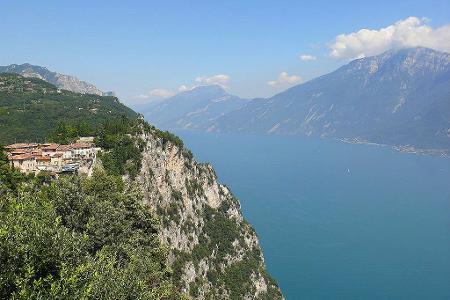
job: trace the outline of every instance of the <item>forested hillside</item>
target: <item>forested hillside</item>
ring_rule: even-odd
[[[71,125],[82,133],[89,133],[95,130],[108,119],[124,116],[133,117],[138,116],[135,112],[121,103],[116,97],[106,96],[100,96],[92,94],[80,94],[58,89],[54,86],[42,80],[33,78],[27,78],[14,74],[2,73],[0,77],[0,143],[11,143],[17,141],[42,141],[48,138],[58,125],[62,123]]]

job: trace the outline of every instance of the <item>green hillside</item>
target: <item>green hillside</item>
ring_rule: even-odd
[[[0,143],[9,143],[23,141],[42,141],[48,138],[61,123],[72,124],[83,127],[88,131],[95,129],[109,119],[122,116],[133,117],[138,116],[134,111],[119,102],[116,97],[87,94],[80,94],[58,89],[54,86],[40,79],[26,78],[16,74],[0,73]]]

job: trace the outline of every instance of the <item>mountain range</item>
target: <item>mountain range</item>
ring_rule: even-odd
[[[197,129],[213,132],[236,132],[315,136],[325,138],[341,138],[392,145],[410,145],[424,149],[450,149],[450,54],[425,48],[411,48],[388,51],[380,55],[353,60],[335,71],[286,90],[269,98],[237,101],[225,110],[219,111],[220,107],[212,114],[208,114],[209,106],[205,105],[202,109],[193,108],[183,101],[206,103],[216,97],[204,87],[176,95],[155,107],[145,114],[149,121],[168,128]],[[227,94],[232,100],[233,96]]]
[[[13,64],[6,66],[0,66],[0,73],[13,73],[21,75],[25,77],[29,77],[41,79],[50,83],[61,89],[84,94],[92,94],[110,96],[114,96],[114,92],[108,92],[104,93],[93,85],[84,81],[80,80],[74,76],[66,75],[51,71],[44,67],[29,64],[28,62],[24,64]]]
[[[330,73],[295,86],[269,98],[245,99],[230,94],[219,85],[199,86],[158,102],[154,101],[145,106],[140,105],[137,109],[150,122],[162,128],[172,130],[197,130],[209,132],[238,132],[266,134],[302,135],[329,138],[346,139],[361,142],[371,142],[392,145],[409,145],[423,149],[450,149],[450,54],[426,48],[414,48],[391,50],[379,55],[354,60]],[[44,67],[27,64],[18,65],[0,66],[0,72],[16,73],[26,77],[35,77],[46,81],[62,89],[86,94],[111,95],[111,92],[103,93],[94,86],[74,77],[53,72]]]
[[[229,94],[219,85],[210,85],[206,86],[199,86],[187,91],[182,92],[172,97],[166,99],[141,111],[150,122],[162,128],[169,129],[188,129],[205,130],[220,117],[245,105],[249,100],[240,98]]]

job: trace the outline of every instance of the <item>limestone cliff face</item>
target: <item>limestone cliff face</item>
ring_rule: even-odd
[[[170,248],[170,259],[176,283],[180,286],[181,290],[196,299],[281,299],[282,295],[278,287],[265,270],[264,260],[256,233],[243,217],[240,210],[240,204],[227,187],[219,183],[212,167],[208,164],[197,163],[192,157],[191,153],[180,145],[163,139],[154,130],[141,135],[145,143],[141,171],[136,179],[149,206],[161,219],[160,239]]]

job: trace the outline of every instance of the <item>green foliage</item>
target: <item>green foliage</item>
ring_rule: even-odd
[[[199,290],[202,285],[202,281],[198,278],[200,277],[196,277],[194,281],[189,284],[189,287],[190,295],[194,297],[198,297],[200,294]]]
[[[155,128],[153,129],[156,136],[162,140],[164,146],[165,144],[166,146],[167,142],[170,142],[176,146],[181,149],[183,149],[184,145],[183,141],[177,136],[173,134],[168,131],[162,131],[158,129]]]
[[[203,187],[196,178],[194,178],[191,180],[190,181],[187,177],[185,180],[185,184],[189,197],[192,198],[198,195],[199,196],[205,195],[204,194],[204,192]]]
[[[82,94],[65,91],[60,91],[54,86],[40,79],[26,78],[19,75],[2,73],[0,77],[0,142],[7,143],[30,140],[35,141],[41,141],[49,137],[58,142],[67,141],[73,138],[75,130],[79,134],[88,131],[97,129],[105,121],[122,115],[135,118],[137,114],[133,111],[119,102],[117,98],[87,94]],[[63,126],[71,126],[70,130],[57,131],[53,134],[54,130]],[[67,136],[60,134],[66,132]]]
[[[56,143],[63,144],[67,144],[75,142],[80,136],[92,136],[96,134],[95,130],[94,130],[93,126],[88,123],[84,122],[77,124],[71,124],[64,122],[60,122],[54,131],[50,133],[49,140]]]
[[[247,294],[254,294],[253,290],[252,292],[253,284],[249,279],[254,271],[259,270],[260,266],[260,262],[258,257],[250,256],[249,255],[242,260],[234,263],[227,268],[223,277],[223,280],[230,291],[230,299],[238,299],[242,298]]]
[[[32,175],[28,176],[24,175],[19,171],[12,168],[7,158],[6,153],[0,145],[0,194],[8,192],[15,192],[19,184],[28,180],[32,178]]]
[[[172,201],[170,203],[163,216],[165,224],[167,226],[170,221],[174,221],[177,225],[178,224],[181,218],[179,212],[179,211],[181,208],[180,202],[177,202],[180,200],[176,200],[176,202]]]
[[[10,194],[0,199],[0,281],[0,299],[173,299],[177,298],[170,280],[171,275],[166,266],[167,252],[161,246],[157,237],[157,223],[147,208],[140,204],[140,195],[136,192],[124,190],[124,185],[120,178],[96,171],[92,179],[70,176],[54,181],[48,186],[38,186],[34,184],[21,185],[16,196]]]
[[[185,252],[174,249],[173,252],[174,255],[177,259],[173,262],[172,266],[173,274],[173,278],[175,282],[180,282],[183,273],[182,270],[186,262],[190,260],[190,255]]]
[[[141,167],[142,157],[142,151],[145,143],[134,135],[139,129],[139,120],[133,119],[129,119],[125,117],[121,117],[121,118],[109,120],[102,125],[95,140],[95,144],[106,151],[99,155],[105,169],[109,174],[116,175],[120,175],[129,174],[132,179],[139,173]]]
[[[172,190],[171,195],[172,199],[176,201],[177,202],[181,202],[183,200],[182,193],[180,191]]]
[[[208,259],[210,266],[205,278],[215,287],[220,291],[220,287],[224,287],[229,293],[229,299],[242,299],[246,296],[255,294],[255,288],[254,283],[251,279],[252,275],[260,273],[269,283],[267,292],[259,295],[258,299],[283,299],[275,281],[265,272],[259,249],[255,248],[246,251],[242,260],[235,262],[223,269],[226,254],[232,255],[236,255],[233,243],[236,241],[245,248],[245,242],[243,238],[244,233],[241,226],[247,226],[246,222],[240,225],[234,220],[229,218],[226,212],[232,203],[223,204],[219,209],[214,209],[206,206],[202,216],[205,222],[202,232],[199,237],[199,243],[194,246],[191,253],[179,251],[173,251],[176,258],[173,267],[174,281],[179,282],[183,273],[182,271],[187,262],[191,261],[197,270],[202,259]],[[202,279],[198,276],[195,281],[189,284],[190,295],[196,297],[202,284]],[[217,298],[219,295],[210,295],[211,299]],[[211,253],[215,253],[215,257],[211,257]]]
[[[200,243],[205,243],[217,248],[218,250],[218,259],[223,258],[226,253],[233,253],[233,246],[232,244],[235,240],[240,238],[241,236],[239,228],[234,220],[230,219],[227,215],[221,212],[206,206],[204,219],[205,219],[204,231],[207,235],[209,237],[209,241],[207,240],[200,241]]]
[[[193,157],[193,153],[189,150],[187,149],[183,149],[183,153],[182,151],[183,156],[189,161],[192,161]]]

